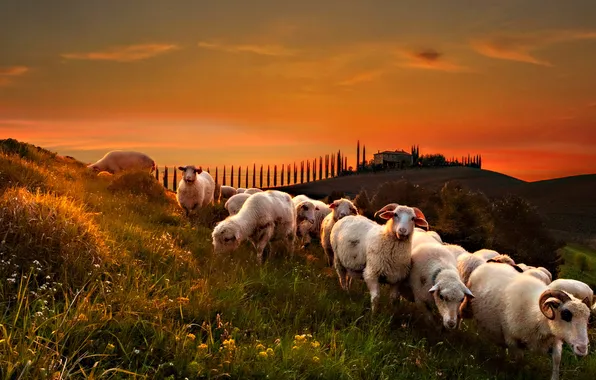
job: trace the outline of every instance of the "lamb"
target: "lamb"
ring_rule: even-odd
[[[291,199],[292,201],[297,208],[299,204],[303,204],[303,209],[306,213],[305,202],[307,202],[314,207],[314,222],[310,222],[302,218],[302,220],[298,220],[297,235],[299,237],[303,237],[304,241],[303,248],[309,245],[312,238],[320,239],[320,231],[322,222],[326,216],[330,214],[332,210],[328,205],[321,201],[315,200],[303,195],[299,195]]]
[[[229,186],[226,186],[222,185],[220,191],[220,199],[222,200],[231,198],[233,195],[237,194],[237,190],[233,187]]]
[[[330,237],[332,229],[336,222],[346,216],[351,215],[358,215],[357,207],[348,199],[342,198],[331,203],[328,207],[332,210],[322,221],[320,230],[321,244],[328,260],[328,265],[332,267],[334,266],[334,253],[331,244]]]
[[[596,311],[592,308],[596,305],[596,298],[594,297],[594,293],[590,286],[583,282],[577,280],[571,279],[558,279],[548,284],[548,288],[551,289],[564,291],[583,301],[592,311]]]
[[[178,185],[178,190],[176,196],[178,203],[185,211],[187,218],[191,212],[198,208],[204,207],[214,203],[214,196],[215,182],[209,173],[192,165],[182,166],[178,167],[178,169],[184,172],[183,176]]]
[[[249,194],[253,194],[259,192],[263,192],[263,190],[258,188],[250,188],[245,191],[245,193]]]
[[[483,264],[490,262],[495,262],[507,264],[513,266],[516,271],[521,273],[522,272],[521,268],[517,267],[513,259],[507,255],[502,255],[495,251],[489,250],[480,250],[472,254],[466,253],[459,255],[457,259],[457,265],[458,271],[463,282],[466,284],[474,270]],[[498,254],[495,256],[492,253],[494,252]],[[486,259],[487,255],[491,259]]]
[[[348,290],[348,277],[363,277],[366,283],[371,296],[372,314],[378,309],[379,287],[379,282],[385,282],[391,285],[391,299],[396,300],[399,295],[398,285],[408,277],[411,267],[412,235],[415,226],[429,227],[424,215],[418,208],[399,205],[394,208],[387,205],[379,216],[387,221],[386,225],[381,225],[361,215],[344,217],[333,226],[330,239],[332,248],[335,254],[334,265],[338,274],[340,284],[344,290]]]
[[[413,296],[413,300],[425,313],[428,320],[432,321],[432,311],[434,304],[442,317],[444,328],[453,329],[457,326],[459,308],[465,296],[474,297],[472,293],[461,280],[457,267],[457,262],[450,250],[443,245],[432,243],[423,243],[412,249],[412,266],[409,276],[408,284]]]
[[[584,356],[588,354],[588,342],[587,325],[590,312],[585,303],[564,291],[551,289],[539,280],[530,276],[520,275],[513,267],[506,265],[485,264],[477,268],[471,275],[468,286],[476,298],[466,300],[470,305],[479,330],[485,335],[489,336],[494,342],[516,351],[518,357],[523,353],[519,349],[524,348],[545,353],[552,349],[553,366],[551,380],[558,380],[563,341],[569,343],[577,356]]]
[[[296,230],[296,212],[289,194],[275,190],[269,190],[249,196],[245,203],[236,215],[230,216],[216,225],[212,233],[214,252],[226,252],[234,250],[245,240],[251,241],[256,250],[258,262],[262,265],[265,261],[264,250],[270,241],[283,240],[289,251],[293,253],[293,248]]]
[[[251,195],[246,193],[240,193],[242,194],[238,194],[234,195],[227,200],[224,206],[229,213],[230,216],[235,215],[238,213],[246,201]]]
[[[96,163],[88,165],[87,167],[97,172],[105,171],[114,174],[127,170],[147,170],[150,174],[155,170],[156,166],[155,161],[145,154],[140,152],[130,151],[115,150],[107,153],[98,161]]]

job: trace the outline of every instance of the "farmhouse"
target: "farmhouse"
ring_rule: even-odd
[[[393,151],[387,151],[379,152],[374,154],[374,163],[376,167],[378,165],[384,168],[404,168],[407,166],[411,166],[413,162],[411,154],[402,150],[397,150]]]

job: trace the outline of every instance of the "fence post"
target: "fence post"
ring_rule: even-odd
[[[238,166],[238,188],[242,187],[241,186],[241,166]],[[248,186],[245,187],[248,188]]]
[[[164,169],[163,180],[163,184],[164,188],[168,189],[168,168],[166,165]]]
[[[280,184],[283,188],[284,184],[284,168],[285,164],[282,164],[281,169],[280,182]]]
[[[310,160],[307,160],[306,164],[307,168],[307,178],[306,182],[310,182]]]
[[[313,172],[313,181],[316,181],[316,157],[313,161],[313,168],[312,166]]]
[[[217,185],[218,181],[218,167],[216,167],[215,176],[215,182]]]
[[[319,160],[319,180],[322,180],[323,171],[323,167],[322,158],[320,155]]]
[[[245,180],[246,187],[248,190],[249,186],[249,175],[248,166],[246,167]]]
[[[296,184],[297,182],[297,167],[295,161],[293,166],[294,168],[294,180],[293,184]]]
[[[155,171],[155,177],[158,182],[159,182],[159,170],[157,165],[156,164]]]
[[[224,164],[223,171],[222,182],[222,186],[225,186],[226,184],[226,167]]]
[[[178,191],[177,190],[177,169],[174,165],[173,172],[173,178],[172,187],[174,192]]]
[[[233,187],[234,187],[234,167],[232,164],[230,172],[230,186]]]
[[[275,188],[277,185],[277,165],[274,165],[274,169],[273,184]]]

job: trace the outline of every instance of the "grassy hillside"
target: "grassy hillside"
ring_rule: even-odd
[[[514,363],[504,352],[476,335],[473,324],[468,322],[463,331],[440,332],[418,320],[417,312],[409,303],[389,306],[387,289],[383,289],[380,314],[371,318],[365,284],[356,281],[349,295],[340,290],[335,274],[326,267],[322,251],[316,246],[288,257],[277,252],[263,267],[256,264],[256,256],[248,244],[232,254],[213,255],[210,234],[212,225],[226,215],[220,205],[204,210],[189,222],[175,203],[173,196],[145,173],[100,177],[86,171],[82,164],[30,146],[4,141],[0,143],[0,275],[8,280],[0,282],[0,378],[5,379],[111,378],[191,379],[208,378],[264,379],[547,379],[551,368],[550,357],[531,354]],[[593,379],[596,372],[596,352],[577,359],[566,347],[561,367],[563,379]],[[596,336],[595,330],[590,330],[592,342]]]

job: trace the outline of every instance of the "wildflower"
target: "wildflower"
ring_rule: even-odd
[[[294,339],[298,342],[302,342],[306,340],[306,335],[302,334],[304,335],[295,335]]]
[[[267,356],[267,352],[263,351],[262,351],[258,353],[259,357],[266,358],[267,358],[268,354]]]
[[[191,340],[192,341],[194,341],[196,337],[194,334],[190,333],[188,335],[187,333],[187,338]]]
[[[313,348],[317,348],[320,347],[320,343],[317,341],[315,341],[311,343],[311,345]]]
[[[319,357],[315,356],[312,358],[313,362],[318,363],[320,361]]]
[[[274,352],[272,348],[267,348],[266,353],[270,356],[274,356]]]
[[[187,304],[189,302],[189,298],[185,297],[178,297],[177,300],[180,304]]]
[[[115,345],[111,343],[109,343],[106,345],[106,349],[109,351],[111,351],[115,349]]]
[[[235,343],[234,339],[230,338],[231,339],[224,340],[223,345],[225,349],[231,350],[235,349]]]
[[[88,321],[88,317],[85,314],[81,313],[77,318],[77,320],[82,321]]]
[[[198,348],[200,350],[205,350],[209,347],[204,343],[203,343],[199,345]]]
[[[292,350],[297,350],[298,348],[298,346],[294,346],[293,345]]]
[[[262,344],[258,344],[256,347],[257,350],[261,351],[265,350],[265,346]]]
[[[136,349],[132,352],[135,354],[139,354],[140,352],[140,350]]]

